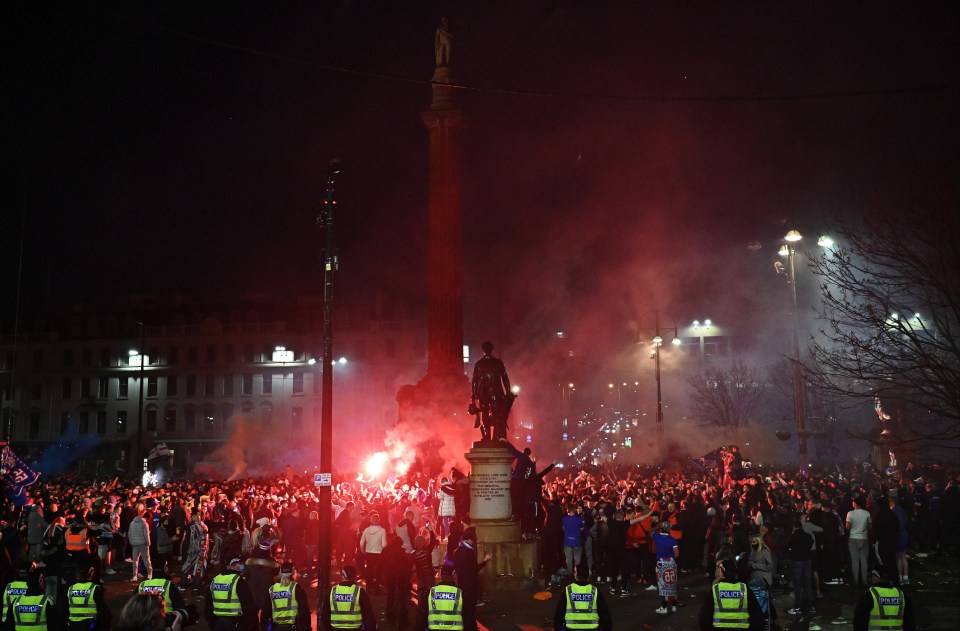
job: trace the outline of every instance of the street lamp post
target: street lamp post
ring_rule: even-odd
[[[322,202],[317,222],[325,232],[324,253],[323,351],[322,378],[320,470],[332,479],[332,453],[333,333],[332,329],[334,273],[338,263],[335,251],[333,230],[336,202],[334,196],[336,175],[340,172],[339,160],[331,160],[326,185],[326,196]],[[329,591],[332,548],[332,480],[328,479],[326,484],[319,487],[318,587],[319,602],[323,603]]]
[[[659,454],[662,461],[664,453],[663,436],[664,432],[663,413],[662,390],[660,363],[660,347],[663,341],[659,324],[659,317],[657,313],[655,324],[655,335],[652,341],[654,347],[651,354],[655,364],[655,377],[657,389],[657,407],[656,424],[658,440],[658,446]],[[664,332],[673,332],[672,345],[678,345],[681,343],[677,327],[669,327],[664,329]]]
[[[799,459],[801,464],[807,462],[808,458],[807,438],[805,425],[806,417],[803,384],[802,368],[800,360],[799,329],[800,328],[796,287],[795,264],[796,243],[802,239],[802,235],[796,230],[790,230],[784,237],[787,242],[785,246],[789,267],[789,280],[791,291],[793,314],[793,379],[794,411],[798,437]]]
[[[144,373],[146,361],[145,340],[145,326],[143,322],[138,322],[140,330],[140,345],[139,350],[135,353],[131,351],[130,357],[139,356],[138,400],[137,425],[135,447],[132,451],[131,456],[130,469],[131,473],[143,474],[138,467],[142,468],[141,462],[143,450],[143,438],[142,434],[143,424],[144,398]]]

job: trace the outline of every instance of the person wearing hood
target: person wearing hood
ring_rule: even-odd
[[[222,573],[214,577],[210,584],[210,597],[205,600],[205,617],[211,631],[255,631],[258,627],[257,609],[248,583],[241,574],[244,568],[239,558],[233,558]]]
[[[463,611],[464,631],[477,631],[476,610],[480,592],[480,579],[479,574],[488,561],[492,560],[492,554],[487,553],[482,561],[478,561],[477,540],[477,530],[473,527],[469,527],[464,530],[462,538],[458,547],[453,554],[453,561],[459,586],[463,593]]]
[[[254,551],[253,555],[247,559],[243,575],[249,583],[255,606],[261,622],[261,627],[265,627],[271,615],[271,606],[269,600],[269,589],[274,583],[280,568],[279,564],[271,555],[271,542],[267,539],[263,539]]]

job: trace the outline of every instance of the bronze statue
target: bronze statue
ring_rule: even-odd
[[[450,65],[450,54],[454,37],[449,28],[448,19],[443,16],[436,31],[435,40],[435,62],[437,68]]]
[[[468,412],[476,417],[475,427],[481,428],[481,441],[506,441],[507,419],[515,396],[511,391],[509,379],[502,361],[492,356],[493,344],[487,341],[480,345],[485,355],[475,363],[472,381],[472,397]]]

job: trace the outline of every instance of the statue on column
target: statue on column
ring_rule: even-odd
[[[435,42],[435,59],[436,67],[444,67],[450,65],[450,53],[454,37],[449,28],[448,18],[443,17],[436,31]]]
[[[476,417],[475,427],[481,429],[481,440],[485,442],[494,441],[507,441],[507,419],[515,397],[511,390],[509,379],[502,361],[492,355],[493,344],[487,341],[480,345],[485,355],[475,363],[472,381],[472,396],[468,412]]]

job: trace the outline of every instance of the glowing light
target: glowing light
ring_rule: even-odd
[[[796,230],[791,230],[785,235],[784,239],[789,242],[796,242],[802,239],[802,235]]]
[[[817,245],[826,248],[831,248],[834,244],[833,239],[827,235],[823,235],[818,238]]]
[[[709,327],[712,326],[712,322],[710,319],[706,319],[704,322],[705,326]]]
[[[388,459],[388,455],[384,452],[376,452],[365,463],[364,469],[369,479],[373,479],[381,473]]]
[[[316,363],[316,359],[312,358],[310,358],[307,363],[309,364],[307,365],[315,365]]]
[[[789,248],[787,245],[783,245],[778,249],[778,254],[782,256],[789,256],[790,252]]]
[[[517,385],[515,385],[511,387],[511,392],[514,394],[518,394],[520,391],[520,387]]]
[[[337,360],[340,365],[344,365],[348,363],[348,361],[346,357],[341,357]]]
[[[693,326],[696,327],[698,327],[700,324],[699,320],[694,320],[693,322]]]
[[[160,484],[160,477],[158,473],[152,473],[148,471],[144,473],[142,479],[142,486],[155,486]]]

